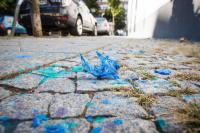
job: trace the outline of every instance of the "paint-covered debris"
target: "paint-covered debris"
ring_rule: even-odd
[[[5,88],[0,87],[0,100],[5,98],[9,96],[10,96],[11,92],[7,90],[3,89]]]
[[[98,66],[91,66],[88,62],[83,56],[82,54],[80,55],[83,68],[83,70],[87,72],[92,74],[94,76],[101,79],[104,78],[119,79],[119,77],[117,73],[117,71],[120,67],[118,63],[117,62],[117,61],[111,59],[107,56],[103,56],[102,54],[97,51],[96,53],[100,61],[100,65]]]

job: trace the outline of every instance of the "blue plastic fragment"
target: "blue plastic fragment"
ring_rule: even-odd
[[[89,132],[92,133],[100,133],[101,132],[101,128],[99,127],[97,127],[93,129]]]
[[[44,133],[71,133],[67,130],[65,130],[65,129],[62,125],[56,124],[58,125],[51,125],[45,126]]]
[[[157,69],[153,72],[163,75],[170,75],[171,74],[171,70],[169,69]]]
[[[119,119],[117,119],[113,121],[114,124],[118,126],[123,124],[123,120]]]
[[[88,122],[93,122],[93,116],[87,116],[86,118]]]
[[[91,66],[85,58],[84,58],[82,54],[80,54],[80,56],[83,68],[84,71],[91,74],[96,77],[100,79],[107,78],[115,79],[119,79],[119,77],[117,73],[117,71],[120,67],[120,66],[117,61],[110,59],[109,56],[104,56],[100,53],[97,50],[96,53],[100,61],[100,65],[98,66]]]
[[[46,115],[42,114],[40,114],[36,115],[33,119],[33,127],[36,128],[41,124],[42,124],[43,121],[47,121],[48,119]]]

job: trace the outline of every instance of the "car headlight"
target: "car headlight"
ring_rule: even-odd
[[[71,4],[72,0],[62,0],[62,6],[69,6]]]

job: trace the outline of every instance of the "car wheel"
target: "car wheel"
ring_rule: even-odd
[[[80,17],[78,17],[76,21],[76,23],[75,27],[71,32],[72,35],[76,35],[81,36],[83,32],[83,25],[82,21]]]
[[[96,36],[98,35],[97,28],[96,24],[93,29],[93,35]]]
[[[12,32],[12,30],[11,29],[7,29],[6,31],[6,35],[10,36]]]

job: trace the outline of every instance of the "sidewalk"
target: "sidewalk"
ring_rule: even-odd
[[[0,59],[3,63],[1,63],[0,100],[0,132],[6,132],[14,131],[15,133],[40,132],[56,132],[60,133],[64,132],[83,133],[111,133],[122,132],[131,133],[135,132],[139,133],[174,132],[199,132],[200,87],[200,57],[198,52],[200,45],[179,44],[179,42],[162,40],[137,40],[113,38],[112,39],[106,38],[86,38],[84,43],[88,45],[82,49],[78,49],[82,38],[78,42],[73,38],[66,42],[67,45],[60,45],[56,46],[40,44],[40,47],[25,44],[13,45],[14,49],[20,47],[23,51],[13,52],[10,47],[2,52]],[[78,54],[82,52],[87,59],[92,63],[98,62],[94,49],[97,49],[104,54],[116,59],[120,63],[121,67],[119,71],[120,81],[106,79],[102,80],[98,80],[91,75],[83,72],[76,72],[71,69],[81,64]],[[36,127],[33,127],[33,119],[40,114],[48,116],[48,121],[45,120]],[[172,72],[164,75],[154,72],[160,69],[166,69]],[[74,48],[65,53],[64,50],[74,43]],[[48,48],[46,52],[42,51]],[[95,48],[92,43],[97,46]],[[10,41],[5,42],[10,44]]]

